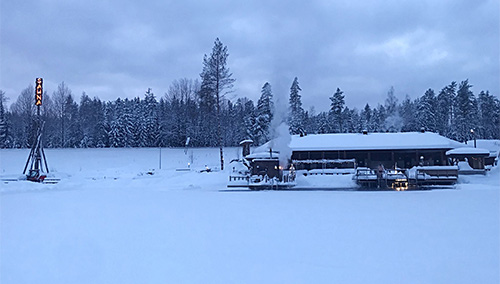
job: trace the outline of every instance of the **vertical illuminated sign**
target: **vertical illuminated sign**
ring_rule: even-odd
[[[43,79],[41,78],[36,78],[35,83],[36,88],[35,89],[35,105],[37,106],[41,106],[42,104],[43,85]]]

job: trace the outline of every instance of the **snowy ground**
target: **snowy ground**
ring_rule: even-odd
[[[162,149],[162,170],[159,170],[159,149],[76,149],[46,151],[50,168],[61,181],[58,185],[45,185],[26,182],[0,183],[0,283],[320,283],[499,283],[500,228],[500,182],[498,169],[494,169],[488,176],[463,177],[455,189],[398,192],[392,191],[377,192],[329,190],[267,191],[226,190],[227,172],[200,173],[196,171],[176,171],[177,168],[185,168],[190,158],[180,149]],[[0,179],[20,176],[29,150],[0,150]],[[192,169],[218,166],[218,149],[194,149]],[[226,149],[226,163],[237,156],[238,148]],[[310,180],[301,180],[304,185],[315,183]],[[334,185],[350,182],[339,179]],[[145,174],[154,169],[154,175]]]

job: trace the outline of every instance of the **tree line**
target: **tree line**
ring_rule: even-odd
[[[44,132],[44,146],[50,148],[75,147],[184,147],[188,138],[192,147],[220,147],[227,146],[234,146],[244,139],[252,139],[257,146],[273,138],[272,120],[276,112],[271,83],[263,83],[257,103],[245,97],[232,100],[224,95],[231,91],[234,80],[226,65],[228,53],[226,48],[217,38],[210,56],[205,55],[200,80],[183,78],[174,80],[165,94],[159,98],[148,88],[141,97],[102,101],[96,97],[91,98],[84,92],[77,102],[69,87],[63,81],[52,94],[44,93],[40,116],[45,123]],[[463,142],[473,138],[500,139],[500,100],[486,91],[482,91],[476,96],[469,81],[452,82],[437,93],[430,88],[421,96],[413,100],[408,96],[401,102],[396,98],[394,88],[390,89],[384,102],[374,106],[367,104],[361,109],[346,107],[345,94],[339,87],[324,103],[330,102],[330,111],[315,113],[313,109],[307,111],[302,107],[300,82],[295,78],[290,87],[287,123],[291,134],[342,133],[377,132],[402,132],[426,130]],[[6,108],[6,93],[0,90],[0,148],[21,148],[32,147],[36,109],[34,103],[34,87],[30,85],[20,93],[16,101]]]

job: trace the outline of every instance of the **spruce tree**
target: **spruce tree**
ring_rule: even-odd
[[[478,97],[479,118],[478,129],[477,128],[479,137],[486,139],[498,139],[500,135],[500,110],[499,108],[500,104],[499,99],[489,94],[489,91],[481,91]]]
[[[78,103],[75,102],[71,94],[66,97],[65,106],[64,105],[65,112],[63,118],[65,122],[65,133],[66,135],[65,142],[62,147],[68,147],[72,148],[79,147],[80,143],[83,138],[81,127],[80,120],[78,112],[79,112],[79,108]]]
[[[356,132],[356,123],[357,119],[356,116],[357,114],[355,109],[352,109],[352,110],[347,107],[345,107],[342,113],[343,127],[343,133],[351,133]]]
[[[298,79],[299,78],[295,77],[291,86],[290,90],[289,107],[290,105],[289,112],[289,127],[291,135],[299,134],[303,131],[304,127],[304,110],[302,107],[301,97],[300,93],[301,89],[299,85]]]
[[[257,134],[257,140],[253,141],[255,145],[259,145],[266,142],[270,139],[270,124],[272,120],[274,111],[272,90],[270,84],[266,82],[262,88],[260,97],[257,103],[256,116],[255,121],[256,125],[255,127]]]
[[[329,114],[325,112],[322,112],[318,114],[317,118],[318,122],[318,126],[317,133],[320,134],[330,133],[331,131],[331,125],[329,117]]]
[[[79,120],[80,126],[82,133],[83,138],[80,142],[79,147],[85,148],[90,147],[95,147],[93,132],[95,126],[98,122],[96,116],[93,102],[84,91],[80,99],[79,114],[80,119]]]
[[[146,132],[144,144],[147,147],[156,147],[159,140],[160,133],[159,128],[158,107],[158,103],[153,92],[149,87],[146,93],[144,100],[142,104],[143,105],[142,109],[144,113],[143,112],[144,124],[145,132]],[[182,110],[182,104],[178,109]],[[179,115],[179,118],[182,119],[182,115]]]
[[[4,103],[7,99],[4,91],[0,90],[0,148],[7,148],[11,147],[12,139],[10,131],[10,125]]]
[[[379,104],[378,107],[373,109],[372,114],[371,122],[372,126],[371,127],[373,132],[386,132],[385,123],[387,115],[386,114],[386,110],[384,106]]]
[[[260,129],[260,125],[256,122],[257,117],[256,116],[256,110],[254,104],[252,100],[246,100],[244,107],[243,122],[246,135],[247,138],[249,138],[254,141],[260,141],[259,136],[261,132],[262,134],[262,129]]]
[[[419,126],[427,131],[436,132],[436,99],[434,91],[432,89],[428,89],[425,93],[420,99],[417,108],[418,114],[417,112],[417,117]]]
[[[447,86],[443,88],[440,92],[437,97],[437,101],[436,105],[437,109],[436,114],[436,130],[438,133],[447,137],[451,137],[451,127],[453,120],[453,103],[455,99],[457,85],[455,81],[453,81]]]
[[[93,127],[92,133],[92,137],[95,147],[101,148],[109,146],[107,133],[106,129],[105,110],[105,104],[100,101],[96,96],[92,101],[93,111],[95,118],[96,123]]]
[[[402,127],[401,131],[403,132],[407,132],[416,131],[418,130],[416,112],[417,114],[416,105],[418,101],[413,102],[407,94],[403,103],[402,101],[401,108]]]
[[[365,130],[369,132],[373,131],[372,124],[372,112],[371,108],[368,103],[367,103],[362,111],[360,115],[362,130],[363,132]]]
[[[453,125],[454,131],[454,136],[453,138],[461,142],[464,142],[472,138],[470,132],[471,134],[471,129],[474,130],[476,129],[477,117],[478,112],[475,98],[473,92],[469,89],[473,86],[469,84],[468,80],[466,80],[461,82],[458,89],[456,98],[455,102],[454,121]]]
[[[330,113],[331,113],[332,120],[334,124],[334,132],[340,132],[340,133],[344,132],[343,125],[343,115],[342,113],[344,109],[345,101],[345,96],[343,95],[343,91],[341,91],[339,87],[333,95],[334,96],[330,97],[331,103]]]

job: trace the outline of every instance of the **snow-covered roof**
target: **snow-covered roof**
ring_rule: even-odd
[[[476,141],[476,145],[477,147],[489,150],[490,154],[490,157],[495,157],[499,156],[500,148],[500,140],[496,139],[477,139]],[[468,140],[468,145],[474,145],[474,141],[473,140],[469,141]]]
[[[269,151],[258,151],[260,152],[255,152],[244,157],[247,159],[263,159],[261,158],[267,159],[271,158],[276,159],[278,159],[279,155],[279,153],[274,151],[272,153],[272,157]]]
[[[249,143],[253,143],[253,140],[249,139],[248,139],[241,141],[239,144],[241,145]]]
[[[477,139],[476,142],[477,147],[489,150],[490,151],[499,151],[500,149],[500,140],[496,139]],[[468,141],[468,145],[474,145],[474,141],[473,140],[469,140],[471,141]]]
[[[442,136],[438,134],[430,132],[407,132],[403,133],[370,133],[366,134],[358,133],[326,134],[311,134],[301,137],[298,135],[293,135],[290,144],[290,148],[294,151],[319,151],[352,150],[390,150],[421,149],[452,149],[460,147],[464,147],[464,144],[458,142]],[[269,148],[270,142],[269,142],[258,148],[261,152]]]
[[[462,148],[458,148],[447,151],[446,154],[447,156],[452,155],[480,155],[489,156],[490,152],[489,150],[481,148],[465,147],[460,147]]]

